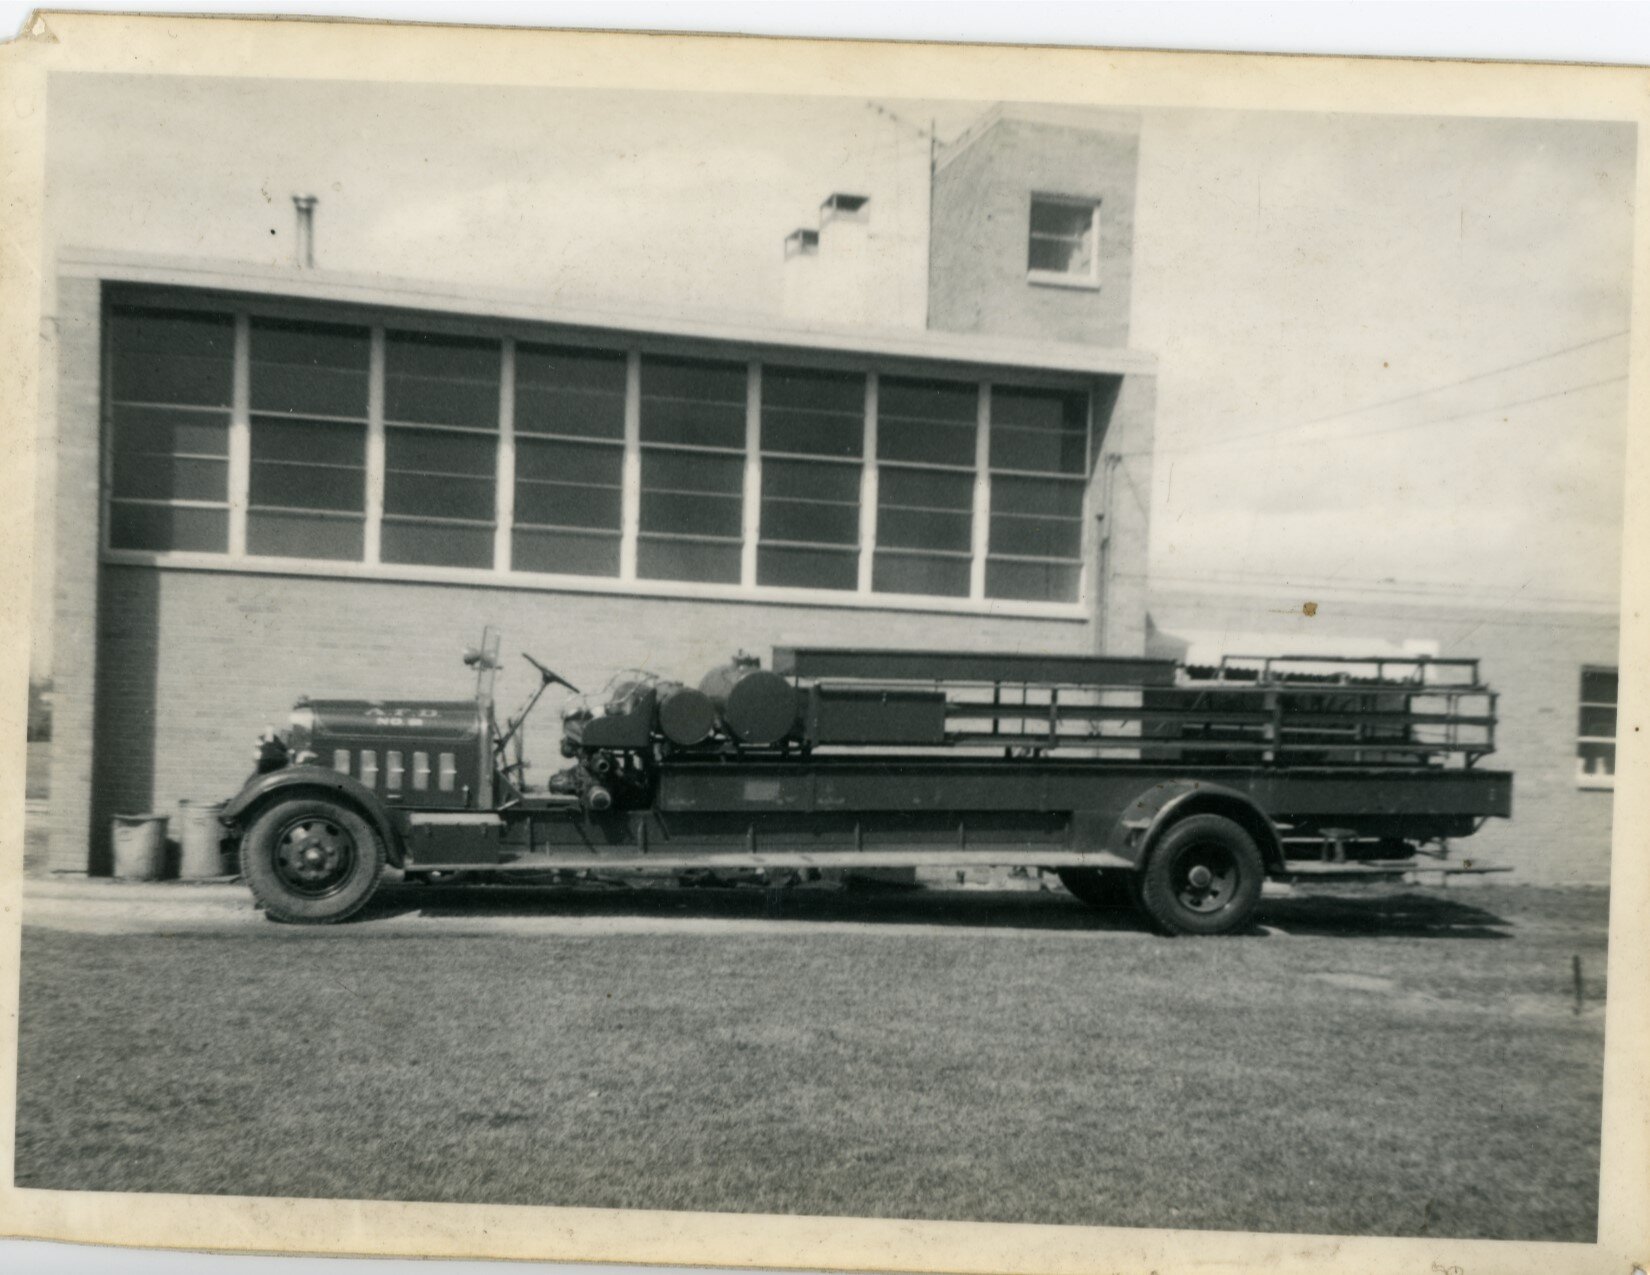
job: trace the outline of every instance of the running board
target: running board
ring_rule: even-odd
[[[711,868],[847,868],[1013,866],[1042,867],[1082,866],[1112,869],[1131,869],[1130,861],[1108,851],[1084,852],[1052,848],[1036,851],[889,851],[735,852],[688,854],[569,854],[524,856],[504,863],[448,863],[408,859],[404,868],[409,871],[494,872],[560,870],[600,870],[623,871]]]
[[[1342,863],[1311,861],[1288,862],[1282,870],[1269,873],[1274,879],[1315,879],[1396,877],[1409,874],[1434,873],[1445,875],[1478,875],[1513,871],[1509,866],[1475,864],[1470,861],[1427,863],[1409,860],[1367,861]]]

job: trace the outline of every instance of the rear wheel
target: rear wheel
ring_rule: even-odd
[[[384,846],[369,822],[353,808],[331,800],[299,798],[275,803],[255,820],[242,842],[242,873],[268,916],[275,921],[318,924],[341,922],[358,912],[374,894],[385,859]]]
[[[1073,866],[1056,869],[1057,876],[1069,893],[1088,906],[1100,910],[1112,910],[1133,907],[1133,872],[1123,869],[1102,869]]]
[[[1140,879],[1141,907],[1162,932],[1172,935],[1217,935],[1242,929],[1251,922],[1258,905],[1265,873],[1263,860],[1250,834],[1234,821],[1221,815],[1204,814],[1185,817],[1167,830],[1151,852]]]

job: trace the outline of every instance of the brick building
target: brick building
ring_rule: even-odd
[[[443,697],[465,685],[458,654],[488,622],[586,688],[629,666],[693,680],[735,650],[814,642],[1139,653],[1145,642],[1146,507],[1114,496],[1122,480],[1149,491],[1154,361],[1127,346],[1135,127],[1113,118],[994,114],[933,164],[926,324],[846,325],[829,289],[811,294],[828,313],[793,314],[782,324],[567,310],[535,297],[466,293],[420,281],[65,249],[56,263],[55,701],[51,865],[62,872],[106,871],[110,816],[226,797],[246,775],[252,738],[302,694]],[[554,764],[555,714],[542,711],[527,751],[542,769]],[[825,210],[874,227],[881,204],[874,189]],[[529,689],[520,673],[501,682],[501,696]],[[909,232],[884,239],[909,255]]]
[[[804,643],[1179,655],[1326,653],[1476,655],[1501,697],[1498,763],[1517,773],[1514,820],[1491,825],[1473,845],[1533,881],[1601,882],[1609,869],[1617,617],[1575,609],[1532,616],[1451,599],[1323,598],[1312,618],[1290,603],[1214,589],[1148,591],[1147,547],[1156,392],[1153,357],[1129,347],[1138,120],[1115,112],[1003,105],[944,148],[911,138],[852,191],[801,192],[812,221],[773,238],[783,275],[783,321],[574,310],[537,296],[461,290],[427,281],[72,249],[58,255],[55,284],[55,608],[51,866],[60,872],[106,871],[110,816],[226,797],[247,773],[252,738],[302,695],[449,697],[466,685],[458,655],[487,622],[588,690],[629,666],[691,681],[735,651]],[[557,763],[553,702],[526,741],[540,774]],[[531,688],[519,663],[499,683],[503,703]]]

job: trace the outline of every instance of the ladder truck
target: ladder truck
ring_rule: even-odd
[[[390,867],[415,880],[567,871],[607,873],[747,869],[790,880],[831,869],[1014,866],[1052,870],[1075,897],[1095,907],[1132,907],[1166,935],[1217,935],[1251,928],[1264,881],[1397,880],[1413,873],[1499,871],[1453,854],[1449,843],[1511,813],[1512,774],[1478,764],[1494,752],[1496,698],[1473,659],[1230,656],[1213,666],[1114,656],[797,647],[775,649],[767,668],[743,653],[691,685],[632,670],[589,696],[529,655],[539,688],[520,712],[500,719],[493,703],[500,639],[490,628],[465,658],[476,677],[472,696],[450,700],[300,699],[285,733],[261,740],[259,769],[222,811],[226,836],[239,845],[243,876],[269,918],[292,923],[343,922],[366,906]],[[568,765],[541,786],[526,782],[522,727],[542,693],[557,684],[574,693],[562,713],[561,750]]]

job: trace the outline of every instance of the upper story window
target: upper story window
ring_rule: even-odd
[[[1618,683],[1618,671],[1613,668],[1587,667],[1581,672],[1577,740],[1577,783],[1579,787],[1614,788]]]
[[[522,343],[516,346],[514,396],[514,512],[511,566],[515,569],[556,574],[616,576],[620,571],[628,359],[623,351],[568,348]]]
[[[736,583],[741,581],[747,422],[747,367],[744,363],[649,356],[642,358],[640,382],[640,504],[637,571],[641,578]]]
[[[872,361],[793,351],[775,361],[719,346],[713,356],[590,331],[518,339],[503,330],[466,334],[341,306],[239,306],[230,298],[150,303],[132,287],[111,303],[106,320],[104,543],[108,551],[152,554],[176,562],[213,555],[272,571],[281,563],[353,564],[399,578],[521,577],[560,587],[605,577],[679,594],[687,583],[796,601],[957,599],[960,605],[1073,606],[1083,597],[1084,530],[1094,458],[1089,386],[1070,376],[990,380],[981,369],[912,363],[882,371]]]
[[[1091,287],[1099,287],[1099,201],[1037,194],[1031,197],[1028,250],[1028,280]]]
[[[500,341],[423,332],[389,331],[385,339],[382,557],[384,562],[452,566],[489,567],[493,564],[501,368]]]
[[[246,550],[251,555],[317,559],[360,559],[364,547],[366,446],[370,364],[370,332],[366,328],[259,318],[250,323],[250,449]]]
[[[231,316],[144,307],[116,307],[109,315],[110,356],[108,395],[111,437],[109,483],[108,542],[113,549],[226,552],[229,546],[229,445],[234,353],[234,325]]]

